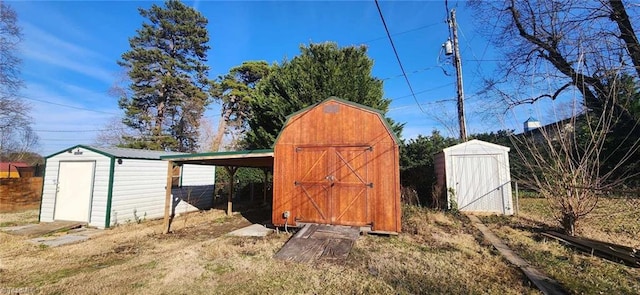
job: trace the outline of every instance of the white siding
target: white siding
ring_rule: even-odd
[[[46,159],[45,172],[45,177],[43,185],[43,191],[40,218],[42,222],[52,222],[54,219],[54,214],[57,180],[58,180],[59,162],[64,161],[95,161],[96,164],[92,196],[86,196],[92,199],[90,219],[89,225],[99,227],[104,227],[108,188],[110,158],[101,154],[82,148],[75,148],[71,153],[65,152],[58,154]],[[79,150],[81,153],[75,153]]]
[[[181,177],[181,187],[172,190],[175,208],[174,213],[177,214],[199,210],[208,209],[212,207],[213,203],[213,196],[215,189],[215,166],[203,165],[192,165],[186,164],[182,166]]]
[[[160,218],[164,216],[165,191],[168,162],[160,160],[122,158],[122,164],[115,163],[113,179],[110,219],[110,226],[120,223],[134,222],[136,217],[149,219]],[[107,206],[110,166],[111,157],[80,147],[76,147],[70,152],[63,152],[46,159],[45,173],[40,218],[42,222],[53,222],[55,214],[55,205],[59,167],[60,161],[95,161],[95,173],[92,194],[86,197],[92,199],[89,225],[104,229],[107,213]],[[215,166],[185,165],[182,177],[182,187],[172,189],[174,212],[176,214],[211,208],[213,198],[215,178]]]
[[[184,164],[182,167],[181,176],[181,185],[185,186],[198,185],[211,185],[215,183],[215,166],[205,165]]]
[[[511,184],[508,154],[509,148],[477,140],[474,140],[444,149],[442,153],[436,156],[436,173],[439,179],[442,174],[446,175],[446,190],[452,189],[459,209],[463,211],[475,211],[501,213],[509,215],[513,214],[511,195]],[[439,165],[439,161],[445,162],[443,166]],[[447,203],[451,196],[448,194]]]
[[[164,217],[165,190],[167,174],[167,162],[158,160],[122,159],[122,164],[115,163],[113,190],[110,221],[110,226],[135,221],[135,215],[139,218],[152,219]]]
[[[134,222],[136,218],[155,219],[164,217],[165,193],[168,161],[152,160],[123,159],[122,165],[116,163],[111,212],[111,225]],[[172,189],[172,214],[179,214],[211,208],[214,189],[215,175],[215,166],[184,165],[181,178],[182,187]]]

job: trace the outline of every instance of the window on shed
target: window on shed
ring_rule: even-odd
[[[172,172],[172,188],[176,188],[181,186],[181,178],[182,166],[178,166],[174,164]]]

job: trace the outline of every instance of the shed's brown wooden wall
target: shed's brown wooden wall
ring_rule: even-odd
[[[326,223],[361,226],[372,222],[374,231],[401,232],[401,221],[399,169],[399,151],[398,144],[384,123],[381,115],[371,110],[339,100],[330,99],[312,108],[290,117],[278,138],[274,147],[274,188],[272,221],[276,225],[284,225],[283,211],[290,211],[288,224],[295,225],[302,212],[307,212],[316,205],[322,207],[321,201],[314,205],[306,199],[295,183],[305,177],[312,179],[319,178],[323,175],[313,175],[320,168],[318,161],[326,161],[323,157],[327,156],[329,167],[336,168],[331,173],[345,175],[346,171],[355,171],[374,186],[364,188],[356,174],[347,177],[343,186],[335,187],[327,184],[325,189],[310,185],[306,194],[321,193],[332,188],[329,197],[334,213],[353,205],[341,217],[318,223]],[[319,149],[317,153],[301,160],[300,153],[312,149]],[[348,166],[339,158],[346,156],[356,159]],[[348,200],[339,196],[356,196]],[[360,198],[366,193],[366,201]],[[314,162],[313,156],[320,160]]]

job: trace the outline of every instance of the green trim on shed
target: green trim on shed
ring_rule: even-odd
[[[237,151],[215,152],[211,152],[191,154],[169,155],[159,157],[163,160],[176,160],[188,158],[206,157],[211,156],[222,156],[245,155],[256,154],[267,153],[271,153],[275,150],[271,149],[261,149],[257,150],[249,150]]]
[[[351,101],[350,101],[333,96],[324,100],[301,109],[287,116],[286,120],[276,138],[274,141],[273,147],[277,143],[284,129],[290,122],[292,117],[299,115],[312,109],[326,102],[334,101],[358,108],[375,113],[377,115],[384,125],[398,146],[401,142],[389,124],[382,111],[374,108]]]
[[[61,154],[67,152],[71,153],[73,149],[80,148],[103,155],[103,156],[120,158],[125,159],[132,159],[155,160],[162,160],[160,154],[171,155],[176,154],[180,154],[184,155],[186,153],[174,152],[168,152],[152,150],[135,149],[127,148],[116,148],[118,147],[108,148],[94,147],[80,144],[60,151],[45,157],[46,158],[50,158]],[[131,152],[143,153],[137,155],[125,154]],[[152,155],[145,155],[145,153],[152,153]]]
[[[44,194],[44,188],[45,184],[44,181],[46,178],[46,174],[47,158],[45,158],[44,168],[42,177],[43,181],[43,182],[41,190],[41,198],[40,200],[38,222],[42,222],[41,221],[42,206]]]
[[[81,148],[86,149],[111,158],[111,157],[115,157],[113,155],[100,151],[88,146],[84,145],[75,145],[75,146],[68,148],[65,149],[45,157],[45,159],[50,158],[68,151],[72,150],[76,148]]]
[[[115,157],[110,157],[109,179],[108,183],[107,200],[106,208],[105,223],[105,228],[109,228],[110,226],[111,208],[112,204],[113,188],[114,179],[115,165]]]

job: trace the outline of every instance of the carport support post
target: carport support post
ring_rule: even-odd
[[[519,214],[519,196],[518,183],[516,180],[515,185],[515,215],[518,216]]]
[[[269,173],[268,169],[263,169],[264,174],[263,185],[263,203],[266,204],[267,202],[267,187],[268,171]]]
[[[164,214],[163,233],[168,234],[170,230],[171,220],[171,196],[172,188],[173,166],[173,161],[168,161],[167,170],[167,178],[165,190],[165,203]]]
[[[254,184],[253,180],[250,184],[250,201],[253,202],[254,200]]]
[[[234,184],[235,186],[234,176],[237,170],[237,167],[229,166],[225,166],[225,168],[228,172],[230,176],[230,187],[228,197],[227,211],[227,215],[230,216],[232,215],[232,198],[234,191]]]

